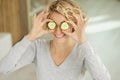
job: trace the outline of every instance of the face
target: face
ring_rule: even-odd
[[[54,30],[50,30],[52,31],[53,39],[57,41],[58,42],[63,42],[69,38],[69,36],[68,36],[64,33],[63,32],[61,28],[61,24],[65,21],[67,21],[67,19],[62,15],[58,13],[54,12],[50,15],[50,19],[54,21],[56,24],[56,28]]]

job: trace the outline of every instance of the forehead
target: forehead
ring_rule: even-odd
[[[64,21],[67,21],[67,19],[65,18],[66,17],[56,12],[53,12],[51,13],[49,18],[56,22],[56,23],[60,23]]]

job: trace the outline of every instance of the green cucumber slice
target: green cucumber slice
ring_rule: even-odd
[[[55,29],[56,25],[56,23],[54,22],[49,22],[48,24],[48,28],[51,29]]]
[[[61,25],[61,29],[64,30],[70,29],[69,28],[69,26],[67,22],[63,22]]]

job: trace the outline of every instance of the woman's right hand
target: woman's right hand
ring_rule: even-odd
[[[53,20],[47,19],[47,17],[49,13],[47,11],[43,11],[37,15],[35,13],[33,23],[33,27],[30,33],[27,35],[26,36],[29,40],[33,41],[39,37],[50,32],[48,30],[47,28],[46,30],[42,27],[45,26],[46,23]]]

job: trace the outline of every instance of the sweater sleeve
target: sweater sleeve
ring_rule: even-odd
[[[34,44],[25,37],[24,38],[13,46],[10,50],[7,56],[4,57],[0,62],[0,73],[7,74],[16,70],[24,66],[33,62],[35,55],[35,48]]]
[[[88,69],[88,71],[91,75],[93,79],[94,80],[111,80],[111,77],[108,70],[107,70],[105,66],[102,62],[100,58],[95,52],[93,48],[89,42],[87,41],[83,44],[82,44],[81,48],[84,53],[85,57],[84,58],[84,66],[87,71]]]

